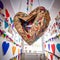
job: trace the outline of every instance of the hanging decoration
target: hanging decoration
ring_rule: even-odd
[[[5,9],[5,14],[7,20],[10,16],[10,15],[7,9]]]
[[[32,10],[33,4],[33,0],[30,0],[30,12]]]
[[[22,46],[14,42],[14,40],[10,38],[6,33],[5,35],[5,31],[0,30],[0,37],[1,35],[4,39],[5,38],[9,41],[16,45],[17,46],[21,47]],[[3,37],[3,36],[4,36],[5,37]]]
[[[11,25],[13,22],[13,21],[11,17],[10,18]]]
[[[53,54],[50,54],[50,59],[53,60]]]
[[[51,38],[44,42],[46,42],[46,43],[50,41],[52,41],[58,38],[59,40],[60,38],[60,34],[56,35],[56,36]]]
[[[13,35],[12,32],[11,24],[9,24],[8,31],[9,33]]]
[[[16,47],[14,46],[13,45],[12,50],[13,55],[14,55],[16,51]]]
[[[12,60],[17,60],[17,55],[16,57],[9,59]]]
[[[0,3],[0,8],[3,9],[4,7],[4,6],[1,0]]]
[[[4,21],[5,30],[9,25],[8,24],[8,22]]]
[[[27,0],[27,12],[28,14],[29,6],[29,0]]]
[[[27,17],[26,16],[23,16],[26,13],[21,12],[16,14],[14,18],[14,25],[18,33],[19,33],[19,35],[21,35],[22,38],[30,45],[37,40],[37,38],[41,37],[45,31],[48,26],[50,21],[50,15],[48,14],[48,12],[46,12],[47,10],[44,7],[40,6],[38,7],[32,11],[31,11],[29,15],[27,15]],[[48,19],[46,20],[46,24],[43,23],[45,17],[46,18],[46,16],[45,15],[47,15]],[[29,30],[26,28],[26,26],[29,26],[31,24],[31,28]],[[38,19],[40,18],[40,15],[43,19],[40,20]],[[18,16],[17,15],[22,16],[18,18]],[[35,24],[35,22],[37,22],[38,21],[38,23]],[[18,20],[16,19],[17,16]],[[43,14],[41,13],[43,11]],[[42,11],[40,12],[40,10]],[[38,13],[41,13],[41,14]],[[44,24],[44,27],[43,27]],[[39,22],[41,22],[39,23]],[[42,23],[40,24],[40,23]],[[38,12],[39,11],[39,12]],[[46,14],[45,14],[46,13]],[[44,15],[43,14],[44,14]],[[37,16],[36,16],[37,15]],[[38,20],[39,20],[39,21]],[[20,21],[20,22],[19,22]],[[20,24],[21,23],[21,24]],[[32,23],[32,24],[31,24]]]
[[[7,44],[5,40],[2,44],[3,54],[4,56],[6,54],[9,48],[9,44],[8,42]]]
[[[48,59],[48,52],[46,50],[45,55]]]
[[[51,44],[52,53],[55,54],[55,44]]]
[[[18,60],[20,60],[21,56],[20,58],[20,49],[18,49]]]
[[[60,12],[59,10],[58,14],[55,19],[56,21],[57,26],[60,31]]]
[[[50,44],[48,44],[48,48],[50,51]]]
[[[60,51],[60,44],[59,42],[56,46],[56,47],[59,53]]]

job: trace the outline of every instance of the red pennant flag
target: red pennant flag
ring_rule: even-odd
[[[51,60],[53,60],[53,54],[51,54],[50,57]]]
[[[55,53],[55,44],[51,44],[51,48],[53,53]]]
[[[10,17],[10,15],[7,9],[5,9],[6,18]]]

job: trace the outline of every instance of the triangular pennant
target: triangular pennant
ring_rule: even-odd
[[[13,23],[13,21],[11,17],[10,18],[10,22]]]
[[[0,3],[0,8],[3,9],[4,7],[4,6],[1,0]]]
[[[8,24],[8,23],[9,22],[4,21],[4,25],[6,29],[9,25]]]
[[[20,60],[20,49],[18,49],[18,60]]]
[[[9,25],[8,31],[11,35],[12,34],[12,30],[10,26]]]
[[[6,54],[9,48],[9,44],[8,42],[7,44],[5,40],[2,44],[3,54],[4,56]]]
[[[10,15],[7,9],[5,9],[6,18],[10,17]]]
[[[14,46],[13,45],[12,50],[13,55],[14,55],[16,51],[16,47]]]

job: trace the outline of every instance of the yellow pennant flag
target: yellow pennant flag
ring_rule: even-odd
[[[15,58],[9,59],[12,60],[17,60],[17,57],[13,57]]]
[[[46,57],[48,57],[48,52],[45,53]]]
[[[14,55],[16,51],[16,47],[14,46],[13,45],[12,50],[13,55]]]

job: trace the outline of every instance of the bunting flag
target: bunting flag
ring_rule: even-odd
[[[51,44],[52,53],[55,54],[55,44]]]
[[[50,59],[53,60],[53,54],[50,54]]]
[[[6,18],[10,17],[10,15],[7,9],[5,9],[5,14]]]
[[[44,42],[46,42],[46,43],[50,41],[52,41],[58,38],[59,40],[60,38],[60,34],[56,35],[56,36],[51,38]]]
[[[18,60],[20,60],[20,49],[18,49]]]
[[[0,30],[0,36],[2,36],[2,37],[7,39],[7,40],[11,42],[17,46],[21,47],[22,46],[14,42],[14,40],[7,35],[4,30],[2,30],[4,31]]]
[[[17,56],[11,59],[9,60],[17,60]]]
[[[5,30],[9,25],[8,24],[8,22],[4,21]]]
[[[59,53],[60,51],[60,44],[59,42],[56,46],[58,51]]]
[[[8,42],[7,44],[5,40],[2,44],[3,54],[4,56],[6,54],[9,48],[9,44]]]
[[[10,18],[11,25],[13,22],[13,21],[11,17]]]
[[[46,57],[48,58],[48,52],[45,52]]]
[[[14,55],[16,51],[16,47],[14,46],[13,45],[12,50],[13,55]]]
[[[30,0],[30,12],[32,10],[33,2],[33,0]]]
[[[1,0],[0,3],[0,8],[3,9],[4,7],[4,6]]]
[[[48,44],[48,48],[50,51],[50,44]]]
[[[28,14],[29,6],[29,0],[27,0],[27,12]]]
[[[13,35],[12,29],[9,25],[8,32]]]

